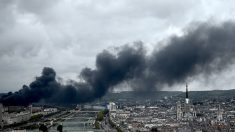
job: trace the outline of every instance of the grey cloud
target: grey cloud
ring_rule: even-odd
[[[190,78],[194,78],[199,75],[200,75],[204,78],[213,74],[217,75],[228,68],[230,66],[234,65],[235,55],[235,40],[234,36],[235,30],[235,22],[227,22],[216,25],[209,23],[203,23],[188,29],[183,36],[174,36],[169,38],[165,47],[148,55],[147,54],[142,42],[136,43],[132,45],[126,45],[116,48],[116,53],[110,53],[112,51],[104,50],[96,56],[96,67],[94,68],[85,67],[79,75],[83,81],[78,82],[71,79],[67,84],[62,84],[56,80],[56,72],[51,68],[47,67],[43,68],[42,74],[29,84],[29,86],[25,85],[17,92],[3,96],[0,101],[6,105],[26,105],[43,100],[52,103],[86,103],[102,97],[110,90],[126,82],[128,82],[133,90],[140,91],[154,91],[163,89],[164,85],[173,86],[185,82]]]
[[[193,21],[206,21],[212,17],[219,22],[229,19],[233,19],[235,15],[234,10],[233,1],[221,2],[203,1],[189,1],[187,0],[174,2],[170,1],[158,1],[148,0],[144,2],[139,0],[130,0],[112,1],[108,0],[96,1],[97,0],[89,1],[54,1],[50,0],[46,1],[36,0],[29,1],[21,0],[1,0],[0,5],[0,67],[8,67],[9,70],[17,72],[17,76],[12,72],[7,73],[2,70],[5,68],[0,68],[0,73],[5,73],[0,78],[8,77],[14,78],[18,82],[13,85],[8,82],[1,80],[1,91],[8,91],[11,89],[17,90],[23,84],[32,80],[31,77],[36,75],[42,67],[47,66],[55,68],[60,75],[74,78],[75,74],[72,72],[79,73],[82,69],[82,67],[86,66],[94,68],[95,55],[108,47],[118,46],[135,41],[141,40],[147,48],[147,52],[150,52],[158,41],[166,38],[175,33],[181,33],[183,28],[189,23]],[[23,79],[19,74],[24,74]],[[74,67],[79,67],[73,71]]]
[[[0,34],[6,30],[10,27],[14,25],[15,23],[14,8],[15,5],[14,5],[13,1],[9,0],[3,0],[1,1],[0,2],[0,19],[1,17],[0,26]]]
[[[50,0],[46,1],[36,0],[24,1],[26,0],[17,0],[16,2],[18,9],[24,12],[34,13],[37,14],[41,15],[42,13],[46,13],[48,9],[49,9],[56,5],[58,1],[59,0]]]

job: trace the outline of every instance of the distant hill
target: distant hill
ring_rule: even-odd
[[[124,99],[127,100],[138,100],[147,99],[156,100],[164,98],[166,96],[177,96],[183,93],[184,92],[174,91],[159,91],[149,92],[143,91],[139,92],[133,91],[124,91],[126,92],[114,93],[109,93],[105,95],[102,99],[105,100],[110,100],[112,101]]]
[[[107,100],[112,100],[129,99],[137,99],[135,100],[142,99],[151,99],[155,100],[164,98],[166,96],[171,97],[169,96],[174,96],[184,98],[185,96],[185,92],[179,91],[161,91],[145,92],[127,91],[123,92],[117,93],[109,93],[105,95],[102,99]],[[227,98],[231,98],[235,97],[235,89],[231,89],[233,90],[221,90],[203,91],[189,91],[189,98],[193,99],[197,99],[214,98],[214,99],[219,98],[223,98],[221,97]]]
[[[210,98],[220,98],[222,97],[231,98],[235,97],[235,89],[231,89],[233,90],[220,90],[204,91],[190,91],[189,94],[189,98],[195,99]],[[178,96],[183,96],[183,97],[185,96],[184,93],[183,93]]]
[[[139,92],[133,91],[122,91],[124,92],[116,93],[108,93],[103,97],[98,101],[113,101],[138,100],[157,100],[162,99],[165,97],[171,97],[169,96],[184,98],[185,96],[185,92],[179,91],[153,91],[149,92],[143,91]],[[230,98],[235,98],[235,89],[231,89],[233,90],[221,90],[203,91],[189,91],[189,98],[195,100],[211,99]],[[1,97],[7,93],[0,93],[0,99]]]

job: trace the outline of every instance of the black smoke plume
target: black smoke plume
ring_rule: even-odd
[[[165,84],[171,86],[175,84],[184,82],[188,79],[200,74],[209,75],[224,69],[234,62],[235,54],[235,24],[231,22],[226,22],[219,25],[215,25],[207,23],[200,24],[188,29],[183,36],[173,36],[166,41],[166,46],[160,49],[157,49],[149,55],[146,54],[146,50],[141,42],[132,46],[126,45],[117,48],[116,54],[106,50],[97,55],[96,62],[96,69],[84,68],[80,74],[81,82],[71,81],[64,85],[60,84],[56,79],[56,72],[51,68],[45,67],[42,72],[42,75],[38,77],[28,86],[24,85],[22,89],[14,93],[10,93],[1,98],[1,102],[6,105],[28,105],[29,103],[43,101],[51,103],[80,103],[89,102],[101,97],[106,94],[107,91],[122,83],[127,82],[133,90],[144,90],[148,91],[153,90],[161,90]]]

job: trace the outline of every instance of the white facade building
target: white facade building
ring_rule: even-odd
[[[117,107],[115,103],[113,102],[111,102],[107,105],[109,106],[107,106],[109,111],[116,111],[117,109]]]
[[[18,114],[12,113],[8,114],[10,113],[4,113],[3,118],[4,122],[7,124],[13,124],[22,122],[27,121],[31,118],[31,113],[29,112],[23,112],[19,113],[16,113]]]

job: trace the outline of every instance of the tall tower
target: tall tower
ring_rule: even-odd
[[[33,107],[31,103],[29,106],[30,115],[32,116],[32,107]]]
[[[222,116],[223,113],[220,107],[220,104],[219,106],[217,116],[217,120],[219,121],[223,120],[223,114]]]
[[[188,104],[189,104],[188,89],[188,84],[186,82],[186,94],[185,103]]]
[[[178,100],[176,108],[177,115],[175,116],[177,116],[177,120],[181,120],[182,118],[182,111],[181,104]]]

